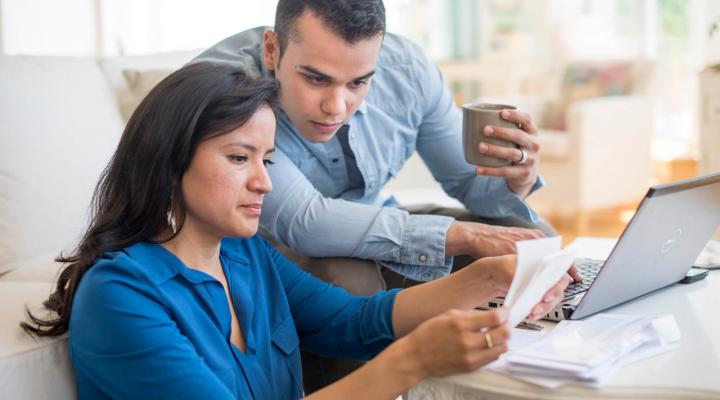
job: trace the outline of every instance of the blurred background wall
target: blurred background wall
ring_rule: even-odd
[[[458,104],[478,100],[503,100],[526,106],[544,133],[548,175],[554,161],[560,174],[553,182],[558,194],[577,189],[578,207],[583,208],[581,183],[565,189],[561,183],[584,177],[571,177],[571,171],[587,169],[580,161],[571,161],[572,154],[584,151],[567,140],[599,134],[582,126],[605,112],[603,103],[587,99],[624,96],[644,99],[643,135],[647,135],[647,154],[636,156],[618,153],[616,159],[598,161],[620,163],[626,171],[636,171],[632,158],[650,161],[649,173],[639,175],[648,185],[720,170],[720,159],[708,148],[720,146],[720,126],[720,88],[708,88],[720,73],[711,66],[720,63],[720,1],[710,0],[386,0],[389,31],[405,35],[423,47],[432,60],[439,65]],[[275,0],[0,0],[0,53],[13,54],[79,56],[101,59],[120,56],[150,54],[203,49],[230,35],[258,25],[273,25]],[[637,135],[636,131],[621,132],[624,118],[632,122],[633,115],[624,115],[616,129],[621,138]],[[601,195],[602,185],[595,184],[588,196]],[[420,185],[427,176],[408,180]]]

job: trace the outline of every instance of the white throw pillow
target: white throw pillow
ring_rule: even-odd
[[[201,53],[203,48],[189,51],[181,51],[148,55],[120,56],[106,59],[100,62],[101,67],[115,93],[123,118],[127,120],[136,107],[151,87],[166,75],[180,68]]]
[[[0,133],[2,141],[0,148],[0,273],[9,269],[9,265],[43,254],[70,250],[77,242],[87,222],[91,196],[100,174],[109,161],[122,131],[123,126],[112,90],[96,62],[90,59],[60,57],[0,56]]]
[[[138,70],[128,69],[123,71],[123,74],[126,79],[129,91],[127,92],[127,96],[118,97],[118,101],[122,117],[127,121],[140,103],[146,96],[157,84],[174,71],[173,69],[164,69]]]

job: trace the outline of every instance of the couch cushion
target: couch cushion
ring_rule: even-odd
[[[91,59],[58,57],[0,56],[0,130],[2,145],[0,149],[0,273],[9,269],[9,264],[45,253],[58,253],[75,245],[85,225],[92,193],[101,172],[108,162],[115,148],[123,127],[112,90],[97,64]]]
[[[7,272],[0,274],[0,281],[47,282],[56,282],[62,265],[53,261],[57,255],[57,253],[48,253],[43,255],[19,262],[10,265],[11,269]]]
[[[24,311],[27,304],[32,310],[38,310],[41,303],[50,293],[51,285],[47,283],[29,282],[0,282],[0,292],[3,296],[0,305],[0,397],[8,399],[76,399],[76,392],[73,369],[68,356],[67,341],[66,337],[47,339],[35,339],[28,335],[20,328],[19,323],[25,319]]]

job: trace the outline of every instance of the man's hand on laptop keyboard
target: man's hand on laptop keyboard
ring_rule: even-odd
[[[468,255],[478,258],[518,253],[514,242],[525,240],[537,239],[545,237],[541,230],[489,225],[475,222],[459,221],[454,221],[448,230],[446,237],[446,256]]]

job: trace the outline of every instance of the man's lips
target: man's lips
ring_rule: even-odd
[[[324,133],[332,133],[336,131],[342,124],[343,123],[324,123],[313,121],[311,121],[312,125],[318,130]]]

